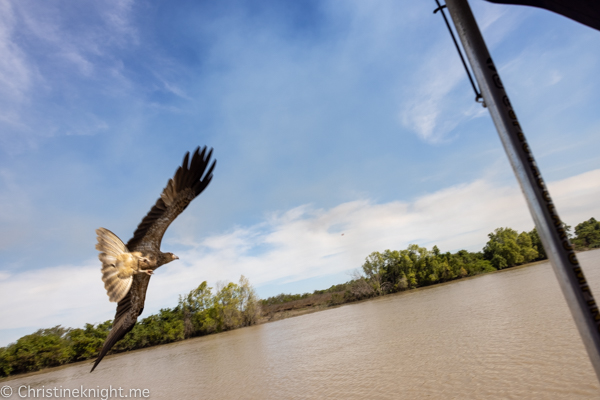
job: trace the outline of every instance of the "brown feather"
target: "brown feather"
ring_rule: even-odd
[[[131,251],[138,250],[159,250],[162,238],[166,230],[171,223],[187,206],[190,202],[204,190],[211,180],[216,161],[214,160],[206,172],[212,153],[212,149],[206,154],[206,146],[200,151],[199,146],[192,156],[191,163],[189,151],[185,156],[182,165],[177,170],[173,179],[169,180],[160,197],[140,224],[127,244],[127,248]]]

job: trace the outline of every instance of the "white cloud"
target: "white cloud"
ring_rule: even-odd
[[[59,266],[20,273],[6,274],[0,282],[1,290],[5,299],[11,299],[10,306],[3,307],[1,314],[2,325],[3,329],[12,329],[30,326],[49,327],[60,324],[68,326],[81,326],[87,322],[93,321],[101,316],[103,320],[111,318],[111,312],[103,311],[104,302],[108,303],[100,277],[99,261],[91,260],[79,266]]]
[[[399,118],[403,126],[418,134],[420,138],[430,143],[436,143],[448,140],[450,134],[461,123],[487,114],[487,110],[474,101],[475,97],[456,49],[441,17],[437,17],[439,26],[444,26],[443,30],[439,32],[436,45],[424,54],[411,79],[412,85],[406,88],[407,100],[400,105]],[[485,37],[488,48],[492,50],[522,23],[523,17],[518,11],[509,14],[505,8],[481,2],[474,7],[479,26]],[[460,44],[465,61],[469,64],[465,54]],[[460,39],[456,35],[456,40],[460,43]]]
[[[424,140],[431,143],[435,143],[445,140],[448,135],[459,123],[484,115],[484,110],[480,104],[474,102],[475,97],[457,52],[448,33],[444,32],[445,36],[423,56],[421,62],[412,74],[411,85],[405,88],[406,100],[400,105],[399,118],[401,123],[407,128],[416,133]],[[457,103],[455,90],[462,95],[462,100]],[[453,100],[449,100],[452,94]]]
[[[133,12],[134,0],[108,0],[102,5],[101,10],[104,18],[113,33],[111,35],[111,40],[117,40],[120,42],[125,42],[124,38],[138,44],[137,29],[131,24],[132,12]]]
[[[268,215],[263,222],[252,226],[237,227],[226,233],[209,237],[186,251],[179,252],[180,260],[165,266],[157,271],[148,292],[145,315],[176,305],[178,295],[185,293],[206,279],[212,285],[221,280],[237,281],[242,273],[256,286],[275,282],[284,283],[332,274],[358,268],[370,252],[405,248],[408,244],[415,243],[430,248],[435,244],[443,251],[456,251],[462,248],[477,251],[485,244],[487,233],[498,227],[511,227],[518,230],[531,230],[533,224],[520,191],[516,186],[499,186],[483,179],[443,189],[408,202],[397,201],[381,204],[360,200],[344,203],[330,209],[320,209],[307,205]],[[115,306],[108,302],[101,281],[98,260],[89,260],[78,266],[62,266],[0,276],[0,291],[11,303],[11,307],[3,307],[0,314],[4,330],[31,326],[47,327],[57,325],[80,326],[87,322],[99,322],[113,317]],[[549,184],[561,217],[570,225],[600,215],[600,169]]]
[[[75,111],[76,107],[83,108],[87,102],[83,101],[75,107],[73,98],[84,98],[89,101],[100,92],[93,87],[100,82],[103,94],[121,92],[129,88],[130,84],[121,72],[122,64],[119,54],[120,48],[138,43],[137,32],[131,23],[133,0],[106,0],[87,4],[84,17],[74,17],[73,10],[57,2],[33,2],[24,0],[0,2],[0,143],[3,151],[15,154],[37,145],[40,141],[59,134],[92,134],[100,129],[83,127],[69,127],[69,118],[77,119],[79,114],[90,114],[90,111]],[[86,91],[80,91],[79,85],[86,85]],[[60,112],[70,105],[71,109],[64,113]]]

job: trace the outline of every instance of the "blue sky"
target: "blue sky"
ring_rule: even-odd
[[[212,183],[168,229],[162,250],[177,253],[181,259],[158,270],[149,288],[144,316],[177,303],[177,297],[203,282],[236,281],[244,273],[263,298],[280,293],[312,291],[345,281],[371,251],[405,248],[410,242],[447,251],[481,250],[490,231],[502,225],[529,231],[533,225],[488,113],[477,104],[441,16],[432,14],[436,2],[386,1],[154,1],[113,0],[85,2],[11,0],[0,2],[0,291],[2,298],[0,346],[39,328],[60,325],[76,327],[113,318],[115,305],[108,302],[100,277],[94,229],[105,226],[127,241],[187,152],[199,145],[211,147],[218,162]],[[571,225],[600,214],[600,160],[597,149],[600,136],[600,32],[542,9],[491,4],[473,0],[471,5],[562,218]]]

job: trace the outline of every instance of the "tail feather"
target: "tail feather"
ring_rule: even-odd
[[[116,257],[120,254],[128,252],[128,251],[124,243],[113,233],[111,231],[104,228],[100,228],[96,230],[98,242],[96,249],[107,254],[109,256]]]
[[[125,297],[131,286],[132,282],[132,276],[121,278],[118,275],[119,271],[116,267],[119,256],[128,252],[127,248],[123,242],[112,232],[104,228],[100,228],[96,230],[98,243],[96,245],[96,249],[100,251],[99,258],[102,263],[102,281],[109,297],[109,301],[114,302],[118,302]]]
[[[99,236],[98,239],[99,243],[96,245],[96,249],[107,254],[111,256],[115,256],[122,253],[126,250],[124,246],[120,246],[119,243],[112,242],[112,238],[108,239],[108,238]],[[121,239],[115,238],[119,241]]]
[[[103,274],[102,279],[104,283],[105,288],[109,297],[109,301],[114,302],[119,302],[126,295],[130,288],[132,283],[133,277],[121,278],[118,277],[118,270],[112,265],[103,264],[102,270]]]
[[[104,264],[112,265],[116,265],[117,261],[117,257],[112,256],[105,253],[100,253],[99,256],[100,261]]]

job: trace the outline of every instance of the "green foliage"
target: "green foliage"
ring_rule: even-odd
[[[366,259],[362,269],[365,274],[364,279],[370,283],[374,295],[380,295],[434,284],[477,274],[496,270],[488,260],[484,260],[482,253],[472,253],[462,250],[454,254],[441,252],[435,245],[431,251],[412,243],[404,250],[387,250],[382,253],[378,252],[371,253]]]
[[[484,257],[491,262],[492,266],[498,269],[515,266],[538,258],[538,251],[534,246],[530,235],[525,232],[520,233],[510,228],[497,228],[493,233],[488,234],[489,240],[483,250]]]
[[[184,325],[180,314],[177,309],[161,309],[158,314],[152,315],[139,321],[129,333],[113,347],[113,352],[120,352],[125,351],[178,341],[184,339]]]
[[[92,324],[87,323],[84,329],[73,329],[68,333],[68,337],[73,353],[73,360],[76,361],[88,359],[93,357],[98,354],[107,336],[112,325],[112,321],[109,320],[96,326]]]
[[[7,347],[1,347],[0,350],[0,376],[8,376],[13,370],[12,362],[12,358]]]
[[[537,249],[533,247],[532,240],[529,234],[525,232],[521,232],[517,238],[517,245],[518,243],[520,253],[525,263],[530,262],[538,258],[539,255]]]
[[[286,303],[289,302],[307,298],[311,296],[311,293],[297,294],[287,294],[281,293],[281,294],[274,296],[261,300],[261,304],[264,306],[268,306]],[[315,291],[315,293],[317,292],[319,291]]]
[[[208,286],[205,280],[195,289],[189,292],[187,296],[180,296],[178,307],[182,315],[184,323],[184,337],[191,337],[214,332],[214,309],[213,305],[214,301],[212,294],[212,288]]]
[[[544,260],[548,258],[544,247],[542,243],[536,228],[532,229],[534,230],[527,232],[531,239],[533,248],[538,251],[538,256],[533,260]],[[559,230],[560,233],[562,229],[562,232],[571,240],[573,239],[573,235],[571,233],[571,226],[570,226],[563,222],[562,226]]]
[[[575,231],[576,237],[573,241],[573,244],[578,248],[600,248],[600,223],[594,218],[590,218],[590,219],[579,224],[575,227]]]
[[[178,307],[183,318],[185,329],[185,337],[196,336],[233,329],[243,326],[248,326],[256,323],[260,315],[260,301],[249,281],[242,275],[238,284],[230,283],[221,286],[213,296],[212,288],[208,287],[206,281],[197,288],[193,290],[185,297],[180,296]]]
[[[332,293],[330,303],[332,305],[336,305],[344,303],[344,294],[342,293]]]
[[[529,235],[531,239],[532,243],[532,247],[536,250],[537,250],[538,254],[537,260],[540,260],[547,259],[547,256],[544,248],[536,228],[533,229],[533,230],[529,232]]]
[[[41,329],[32,334],[23,337],[19,339],[14,343],[3,349],[0,364],[2,367],[2,373],[6,375],[10,373],[20,373],[34,371],[44,368],[61,365],[71,361],[73,352],[70,346],[68,338],[69,329],[56,326],[57,327],[46,329]]]
[[[384,281],[384,276],[386,272],[385,267],[386,261],[385,256],[378,252],[374,252],[366,257],[365,262],[362,266],[362,269],[367,279],[371,286],[373,291],[376,295],[380,295],[384,294],[384,289],[383,285]]]
[[[242,275],[239,284],[229,283],[214,295],[205,281],[185,296],[180,296],[178,306],[172,309],[166,308],[139,321],[129,333],[113,347],[112,352],[120,352],[182,340],[186,337],[195,336],[255,324],[260,314],[260,305],[258,297],[247,279]],[[58,326],[48,329],[42,329],[30,335],[26,335],[6,347],[0,348],[0,376],[5,376],[32,371],[96,357],[112,327],[112,320],[97,325],[86,324],[84,328],[70,329]]]
[[[221,332],[219,331],[229,330],[241,326],[241,315],[239,294],[240,294],[239,286],[231,282],[218,290],[215,296],[214,306],[216,313],[216,331]]]
[[[317,290],[313,293],[335,293],[345,291],[347,288],[349,283],[348,282],[340,284],[334,285],[333,284],[330,288],[323,290]]]
[[[260,300],[254,289],[247,278],[242,275],[239,282],[239,288],[240,292],[239,296],[240,302],[240,310],[242,314],[242,326],[248,326],[256,324],[261,314]]]

